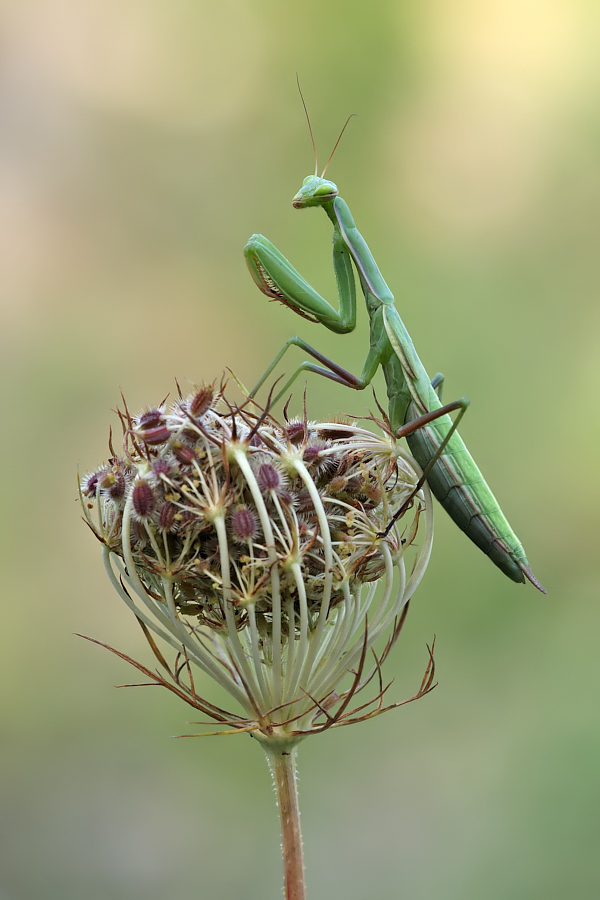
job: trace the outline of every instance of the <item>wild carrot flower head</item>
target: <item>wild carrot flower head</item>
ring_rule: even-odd
[[[112,450],[109,462],[81,479],[80,490],[86,520],[102,544],[104,562],[113,586],[137,617],[166,676],[134,663],[153,681],[163,684],[210,718],[233,731],[248,731],[261,740],[298,740],[311,733],[359,720],[384,711],[380,665],[398,636],[408,602],[427,566],[432,540],[431,498],[415,463],[388,434],[377,435],[351,422],[278,421],[252,404],[233,408],[213,383],[169,405],[152,406],[136,416],[120,412],[124,435],[122,453]],[[227,712],[199,696],[194,682],[193,667],[217,680],[237,700],[241,711]],[[374,701],[351,711],[351,700],[377,674],[381,685]],[[176,652],[175,664],[169,666],[155,640],[156,635]],[[419,696],[431,689],[433,675],[431,659]],[[366,653],[383,639],[384,645],[369,666]]]

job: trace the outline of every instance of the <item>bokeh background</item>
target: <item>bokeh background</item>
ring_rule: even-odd
[[[357,112],[330,169],[397,298],[401,313],[428,369],[446,373],[446,399],[468,395],[473,403],[461,430],[519,535],[549,597],[507,581],[439,512],[433,560],[388,671],[396,676],[395,699],[414,693],[426,661],[425,643],[436,633],[439,686],[431,696],[387,717],[308,742],[300,750],[303,827],[311,899],[586,900],[600,896],[599,835],[598,599],[600,308],[600,9],[592,0],[303,0],[168,0],[4,0],[0,14],[0,243],[2,330],[2,536],[0,900],[179,900],[280,897],[279,829],[265,760],[247,737],[177,741],[169,737],[187,730],[188,709],[160,691],[115,691],[132,676],[123,662],[72,635],[86,633],[147,659],[140,632],[105,580],[96,543],[79,518],[74,474],[102,462],[120,388],[133,410],[161,399],[175,384],[214,379],[228,366],[251,385],[287,337],[296,332],[356,372],[367,353],[364,309],[355,335],[337,338],[264,300],[246,273],[241,248],[255,230],[268,235],[323,292],[333,293],[329,224],[320,212],[294,212],[289,201],[312,166],[312,152],[294,78],[299,71],[323,161],[349,112]],[[312,379],[307,396],[311,414],[363,413],[373,400]]]

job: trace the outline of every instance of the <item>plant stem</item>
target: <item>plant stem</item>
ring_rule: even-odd
[[[264,747],[272,772],[276,791],[280,817],[284,871],[285,895],[286,900],[306,900],[302,843],[296,776],[296,748],[288,745],[287,747]]]

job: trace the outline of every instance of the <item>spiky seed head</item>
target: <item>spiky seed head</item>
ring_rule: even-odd
[[[172,447],[173,453],[177,460],[183,465],[188,466],[192,464],[196,457],[194,450],[190,447],[179,440],[174,440]]]
[[[150,408],[142,413],[136,418],[136,424],[138,428],[142,429],[155,427],[163,421],[163,411],[158,408]]]
[[[163,477],[169,478],[174,472],[176,468],[171,460],[167,457],[160,457],[153,460],[151,467],[152,473],[157,482],[161,481]]]
[[[134,420],[134,432],[139,439],[152,446],[164,443],[169,439],[170,433],[165,423],[164,414],[164,409],[156,407],[152,407],[139,414]]]
[[[305,448],[302,455],[303,461],[309,465],[317,460],[320,452],[324,447],[317,445],[310,445]]]
[[[133,486],[132,495],[132,504],[135,515],[141,520],[148,520],[152,515],[156,505],[154,493],[150,485],[146,480],[138,479]]]
[[[432,531],[428,524],[423,541],[421,522],[431,522],[426,488],[386,536],[382,536],[392,515],[418,484],[418,470],[389,436],[379,437],[349,422],[337,432],[329,423],[294,422],[284,425],[247,405],[238,411],[218,393],[204,389],[167,407],[152,407],[139,415],[125,434],[125,454],[82,478],[83,513],[103,544],[108,561],[120,556],[114,575],[134,604],[143,595],[142,620],[155,608],[158,632],[169,631],[177,647],[186,633],[186,653],[207,672],[223,666],[221,682],[230,688],[252,721],[260,708],[262,717],[256,727],[264,737],[288,716],[310,732],[319,715],[309,694],[326,701],[344,676],[360,671],[361,644],[360,624],[377,592],[376,581],[385,580],[386,614],[377,607],[377,628],[367,636],[369,646],[393,624],[403,605],[405,587],[411,591],[422,575],[428,556]],[[269,711],[278,690],[286,713]],[[404,567],[404,553],[417,553],[417,567]],[[140,439],[161,428],[161,443]],[[202,413],[202,428],[191,420],[191,410]],[[329,643],[327,651],[318,648],[319,634]],[[404,573],[393,582],[396,568]],[[293,669],[286,675],[286,659]]]
[[[305,433],[305,424],[301,421],[291,421],[287,426],[286,432],[289,440],[292,444],[297,444],[302,441]]]
[[[158,517],[158,529],[162,532],[168,532],[173,528],[175,521],[175,516],[177,512],[177,508],[172,502],[165,502],[160,509]]]
[[[104,469],[99,473],[98,480],[102,493],[109,495],[112,500],[121,500],[124,498],[126,489],[126,478],[122,462],[118,460],[112,467]]]
[[[130,537],[130,546],[138,551],[142,550],[148,542],[148,535],[145,529],[144,523],[142,520],[134,519],[131,524]]]
[[[270,417],[254,423],[247,409],[240,415],[217,394],[206,411],[202,429],[190,429],[189,408],[196,395],[175,401],[169,409],[153,407],[146,420],[155,422],[159,414],[169,437],[163,445],[140,444],[133,432],[128,438],[127,456],[97,470],[100,493],[96,531],[112,552],[122,537],[122,511],[130,504],[132,518],[144,523],[141,537],[152,531],[169,539],[168,558],[179,561],[173,587],[175,605],[182,585],[197,591],[201,620],[213,622],[222,617],[222,607],[216,600],[213,566],[221,567],[217,522],[225,519],[231,543],[227,550],[232,568],[232,596],[244,595],[249,539],[254,544],[251,581],[262,583],[273,565],[272,552],[286,566],[295,559],[310,574],[306,588],[309,607],[320,608],[320,593],[326,569],[323,554],[322,523],[326,515],[336,542],[344,547],[344,557],[334,555],[330,564],[337,580],[351,579],[374,580],[385,571],[384,546],[400,548],[399,530],[394,529],[383,544],[376,535],[416,482],[416,475],[407,479],[407,468],[399,466],[394,442],[346,425],[336,440],[328,437],[330,425],[299,421],[281,425]],[[168,568],[167,562],[157,557],[156,546],[162,546],[163,537],[151,547],[146,543],[143,557],[136,561],[142,580]],[[296,451],[289,452],[290,429],[294,438],[302,439],[308,458],[302,463]],[[265,516],[271,518],[273,538],[266,539],[261,524]],[[346,518],[350,509],[359,514],[351,527]],[[341,601],[342,592],[334,591],[331,608]],[[197,559],[217,561],[197,569]],[[275,540],[271,551],[261,546]],[[191,432],[184,440],[180,439],[186,427]],[[316,497],[324,510],[317,512]]]
[[[170,431],[165,425],[158,425],[157,426],[140,429],[138,431],[139,435],[145,443],[152,445],[157,445],[165,443],[170,438]]]
[[[257,531],[257,524],[255,515],[247,506],[242,506],[235,510],[231,516],[231,530],[234,538],[240,541],[245,542],[252,540],[255,536]]]
[[[98,484],[99,476],[101,470],[86,475],[82,481],[82,492],[85,497],[95,497]]]
[[[328,491],[333,494],[340,493],[345,489],[347,482],[346,478],[342,476],[337,476],[330,480],[328,486]]]
[[[201,418],[210,408],[213,402],[214,396],[214,385],[203,387],[188,401],[188,408],[191,415],[195,418]]]
[[[257,474],[257,479],[260,489],[265,495],[271,491],[277,491],[281,484],[282,480],[280,474],[274,466],[269,463],[263,463],[260,467]]]

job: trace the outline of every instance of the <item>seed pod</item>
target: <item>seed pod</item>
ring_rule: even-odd
[[[293,444],[298,444],[303,440],[305,433],[305,426],[304,422],[299,422],[298,421],[289,423],[286,430],[289,441]]]
[[[307,446],[303,452],[303,461],[309,465],[318,459],[319,452],[323,448],[316,446]]]
[[[158,527],[161,532],[167,532],[172,529],[175,521],[175,516],[177,509],[171,502],[165,502],[160,509],[158,520]]]
[[[171,433],[166,425],[157,425],[157,426],[146,428],[137,432],[144,442],[153,446],[164,443],[169,440]]]
[[[103,493],[108,495],[111,499],[116,501],[120,500],[124,497],[126,486],[126,481],[121,462],[117,460],[117,463],[109,469],[106,469],[99,473],[98,482]]]
[[[132,493],[132,502],[134,511],[138,518],[142,520],[146,520],[150,518],[155,508],[155,499],[153,490],[147,481],[140,480],[135,483]]]
[[[277,490],[281,483],[281,476],[275,467],[268,463],[265,463],[261,465],[257,474],[257,480],[260,488],[263,493],[267,493],[273,490]]]
[[[328,492],[334,494],[339,493],[345,490],[346,486],[346,479],[342,476],[337,476],[330,480],[328,487]]]
[[[364,490],[363,478],[359,474],[353,477],[348,479],[346,483],[345,489],[350,492],[355,493],[360,492]]]
[[[231,515],[231,529],[235,538],[240,541],[249,541],[255,536],[257,528],[256,520],[254,515],[248,507],[240,507]]]
[[[86,497],[96,496],[96,493],[99,477],[103,470],[100,470],[85,477],[82,486],[82,492]]]
[[[194,450],[180,441],[175,441],[173,444],[173,453],[179,462],[185,465],[190,465],[195,460],[196,456]]]
[[[157,408],[151,408],[137,416],[137,423],[136,427],[142,429],[154,427],[162,423],[163,419],[163,411]]]
[[[195,418],[200,418],[206,413],[213,403],[214,395],[214,386],[213,385],[206,387],[202,387],[189,401],[189,413]]]
[[[152,473],[155,478],[159,478],[163,475],[169,476],[173,469],[170,460],[163,456],[160,456],[152,462]]]

